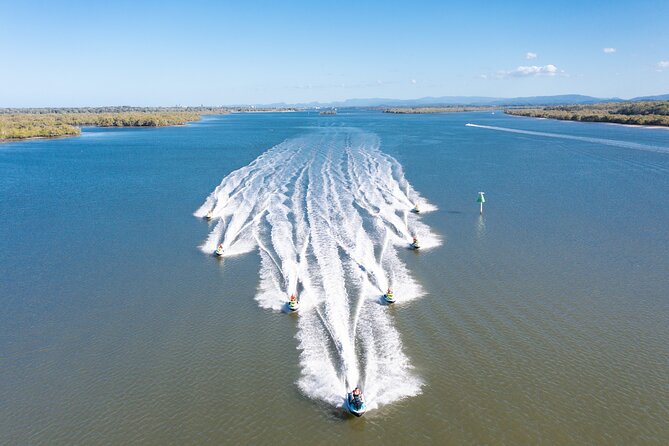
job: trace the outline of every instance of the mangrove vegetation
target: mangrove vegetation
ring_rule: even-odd
[[[42,137],[55,137],[79,135],[83,126],[116,127],[160,127],[186,124],[188,122],[198,120],[205,114],[218,114],[264,112],[286,112],[297,111],[293,108],[263,108],[251,106],[237,107],[197,106],[152,107],[108,106],[109,107],[43,108],[0,108],[0,141]]]
[[[86,113],[80,112],[70,113],[66,112],[60,113],[16,113],[0,114],[0,140],[10,140],[40,137],[48,137],[71,136],[80,134],[80,126],[119,127],[159,127],[185,124],[190,121],[200,120],[200,113],[194,112],[137,112],[123,111],[125,112],[101,113],[90,112]]]
[[[589,122],[605,122],[634,125],[669,126],[669,101],[646,101],[644,102],[627,102],[605,103],[586,105],[567,105],[536,108],[520,108],[508,109],[504,112],[511,115]]]

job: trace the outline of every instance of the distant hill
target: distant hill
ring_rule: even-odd
[[[582,95],[573,94],[571,95],[537,96],[531,97],[525,97],[511,98],[492,101],[483,105],[517,106],[551,105],[580,104],[590,104],[606,102],[618,102],[623,101],[619,98],[599,98]]]
[[[264,104],[258,106],[280,108],[290,107],[309,108],[339,108],[372,107],[407,107],[440,106],[530,106],[557,105],[590,104],[613,102],[621,102],[625,100],[618,98],[600,98],[584,95],[570,94],[568,95],[538,96],[507,98],[470,96],[458,96],[426,97],[414,99],[368,98],[357,98],[327,103],[315,102],[293,104],[283,103]],[[642,100],[660,100],[669,99],[669,94],[649,97],[631,99],[631,101]]]
[[[663,95],[646,96],[640,97],[636,97],[629,100],[630,101],[654,101],[669,100],[669,94],[665,94]]]
[[[264,107],[274,107],[278,108],[285,107],[318,108],[343,108],[372,107],[401,106],[405,107],[431,105],[467,105],[483,103],[487,103],[494,100],[502,100],[502,98],[458,96],[445,96],[443,97],[427,97],[415,99],[370,98],[355,98],[342,101],[330,102],[326,103],[316,102],[293,104],[283,103],[263,104]]]
[[[471,96],[445,96],[443,97],[426,97],[415,99],[408,99],[404,100],[398,99],[381,98],[359,99],[350,99],[339,103],[338,107],[366,107],[389,106],[413,106],[436,105],[469,105],[483,103],[489,103],[490,101],[501,100],[503,98],[498,98]]]

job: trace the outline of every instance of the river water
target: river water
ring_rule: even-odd
[[[665,444],[669,439],[669,184],[669,134],[668,130],[530,119],[486,112],[430,115],[394,115],[371,111],[342,111],[336,115],[291,113],[208,116],[188,126],[154,129],[85,129],[78,138],[25,141],[0,146],[0,444],[333,444],[341,441],[379,444]],[[353,418],[342,408],[345,392],[357,385],[364,390],[369,410],[362,418]],[[300,295],[300,310],[292,315],[285,304],[290,293]],[[398,302],[387,306],[380,296],[391,285]],[[480,190],[487,196],[482,217],[475,199]],[[414,234],[421,240],[421,250],[409,249]],[[219,243],[225,248],[221,259],[211,255]],[[410,212],[416,202],[422,213]]]

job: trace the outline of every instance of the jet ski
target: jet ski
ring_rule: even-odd
[[[383,297],[386,302],[389,303],[394,303],[395,301],[395,300],[392,288],[388,288],[387,292],[385,293]]]
[[[346,406],[349,412],[354,415],[358,417],[363,415],[367,409],[363,397],[361,390],[358,388],[354,388],[351,392],[347,394]]]
[[[288,306],[291,311],[297,311],[299,308],[299,301],[295,295],[296,294],[291,294]]]
[[[420,244],[417,237],[415,236],[413,236],[413,240],[410,246],[411,246],[412,249],[416,249],[416,250],[420,248]]]
[[[212,211],[210,211],[212,210],[208,211],[205,217],[206,220],[211,220],[213,217]]]
[[[219,257],[223,256],[223,245],[221,244],[220,243],[214,253],[215,256]]]
[[[421,212],[420,211],[418,203],[417,202],[412,210],[412,212],[417,214]]]

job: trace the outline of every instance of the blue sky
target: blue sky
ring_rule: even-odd
[[[623,97],[669,93],[669,1],[513,1],[495,2],[401,1],[206,1],[115,1],[111,2],[0,0],[0,106],[176,105],[325,101],[373,97],[410,98],[453,95],[508,97],[576,93],[604,97]]]

